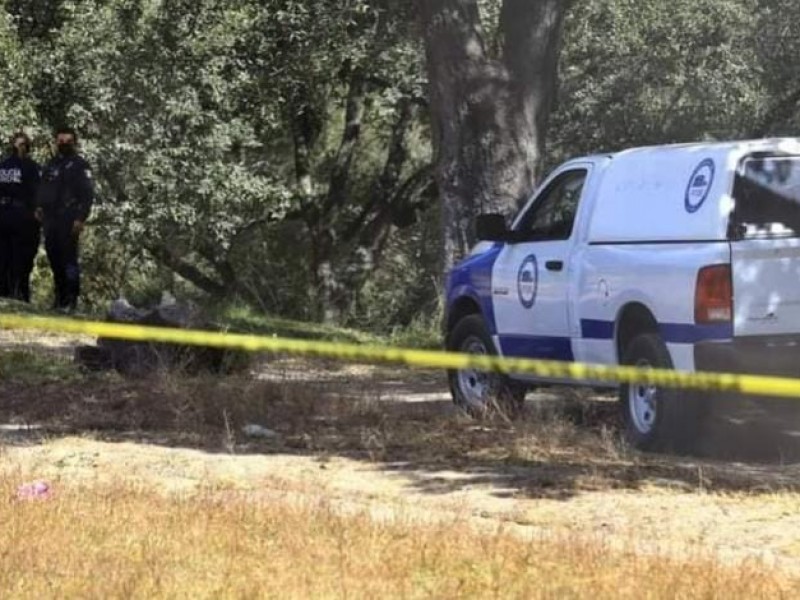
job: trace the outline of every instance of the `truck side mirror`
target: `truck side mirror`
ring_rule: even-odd
[[[492,213],[477,216],[475,222],[476,238],[481,241],[505,241],[508,236],[508,231],[506,224],[505,218],[502,214]]]

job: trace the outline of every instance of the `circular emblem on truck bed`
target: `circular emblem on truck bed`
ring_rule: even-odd
[[[518,274],[518,293],[521,304],[527,309],[532,308],[535,303],[538,287],[538,265],[535,255],[530,255],[525,258],[520,267]]]
[[[707,198],[713,183],[715,174],[715,166],[712,159],[705,159],[695,169],[688,184],[685,196],[685,207],[688,213],[693,213],[699,210]]]

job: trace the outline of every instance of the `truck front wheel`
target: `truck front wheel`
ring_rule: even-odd
[[[620,388],[620,400],[626,440],[637,449],[648,451],[664,450],[681,451],[691,450],[697,442],[702,422],[702,402],[695,394],[682,390],[646,384],[622,384]],[[656,333],[644,333],[633,338],[624,351],[622,364],[644,368],[672,369],[673,365],[668,349],[662,339]]]
[[[476,369],[448,370],[448,383],[454,403],[470,415],[478,417],[482,416],[492,409],[498,409],[511,416],[516,416],[522,408],[526,391],[525,387],[498,373],[483,372]],[[457,323],[448,336],[446,349],[456,352],[489,355],[495,354],[494,345],[481,317],[477,315],[470,315],[463,318]]]

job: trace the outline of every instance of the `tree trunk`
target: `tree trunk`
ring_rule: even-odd
[[[345,111],[345,121],[338,152],[332,167],[327,195],[321,202],[321,207],[311,226],[311,236],[314,280],[313,284],[317,299],[317,313],[324,323],[340,322],[345,308],[347,293],[346,285],[337,274],[334,263],[335,251],[338,245],[336,210],[344,205],[348,197],[352,162],[360,140],[366,91],[363,73],[357,68],[350,74]]]
[[[443,268],[448,269],[467,252],[475,240],[472,224],[476,214],[488,212],[512,213],[532,191],[536,180],[538,165],[542,158],[547,125],[556,92],[558,59],[563,21],[568,2],[564,0],[504,0],[499,23],[502,39],[501,56],[491,56],[486,47],[477,0],[418,0],[417,8],[425,40],[437,182],[441,199],[443,234]]]
[[[314,237],[318,248],[315,253],[318,257],[315,267],[315,276],[321,317],[326,324],[340,322],[345,308],[347,293],[346,285],[338,278],[334,263],[334,252],[339,242],[336,232],[336,220],[333,216],[335,211],[343,206],[348,198],[351,167],[361,135],[362,123],[365,111],[364,105],[366,92],[363,72],[359,69],[355,69],[350,76],[345,112],[345,122],[339,148],[331,173],[327,196],[324,201]]]
[[[365,102],[366,92],[363,72],[357,67],[350,76],[345,111],[345,123],[339,147],[333,166],[330,178],[329,189],[322,213],[324,220],[328,218],[332,210],[340,207],[344,204],[348,197],[351,166],[361,135],[362,123],[365,112]]]

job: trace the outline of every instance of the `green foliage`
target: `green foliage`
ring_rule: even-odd
[[[657,0],[585,0],[576,4],[566,25],[561,71],[561,100],[552,127],[553,154],[559,156],[621,149],[632,146],[715,138],[735,138],[748,135],[758,111],[760,78],[753,38],[753,2],[749,0],[678,0],[668,3]]]
[[[439,251],[439,227],[438,210],[432,209],[425,213],[420,226],[407,229],[394,236],[385,251],[386,258],[382,261],[381,267],[357,293],[351,314],[345,322],[356,328],[378,332],[391,332],[394,336],[407,329],[433,329],[433,337],[438,336],[441,323],[441,299],[443,292],[441,281],[432,268],[437,262]]]
[[[401,28],[376,2],[251,2],[116,0],[65,3],[58,36],[45,41],[31,59],[36,73],[37,98],[48,98],[52,105],[38,104],[39,118],[52,125],[66,119],[85,133],[84,149],[95,168],[101,200],[94,219],[101,233],[87,244],[87,261],[97,283],[90,287],[96,304],[117,293],[137,293],[143,277],[151,281],[160,263],[210,294],[240,297],[267,310],[304,318],[313,317],[313,233],[306,229],[309,211],[285,227],[269,226],[325,200],[340,138],[339,127],[349,74],[370,70],[370,107],[364,123],[370,127],[352,162],[348,195],[352,200],[324,227],[334,227],[365,204],[381,166],[395,102],[421,89],[415,49],[408,36],[400,44]],[[310,187],[298,186],[295,137],[298,115],[304,114]],[[282,248],[273,232],[288,230],[294,235]]]
[[[407,325],[400,325],[395,327],[389,336],[389,343],[396,347],[440,350],[444,349],[443,325],[444,321],[444,303],[440,294],[439,304],[431,311],[426,310],[417,314]]]
[[[40,2],[4,0],[0,14],[0,119],[6,135],[22,125],[33,136],[37,159],[47,160],[50,129],[66,121],[80,129],[84,152],[94,168],[100,200],[82,246],[87,309],[101,313],[109,299],[124,294],[137,303],[155,302],[165,289],[178,297],[248,305],[249,317],[238,313],[236,324],[271,331],[294,330],[259,322],[258,312],[305,320],[317,318],[320,304],[337,302],[340,324],[387,335],[424,345],[437,345],[440,294],[438,212],[430,203],[431,137],[425,111],[426,86],[412,4],[375,0],[237,0],[48,0]],[[561,87],[557,109],[551,121],[548,164],[579,154],[620,149],[633,145],[767,134],[793,135],[800,126],[800,41],[794,30],[800,7],[790,0],[576,0],[567,21],[561,63]],[[500,0],[479,1],[486,41],[497,56]],[[37,304],[49,304],[50,280],[43,252],[39,257],[34,280]],[[334,292],[322,290],[326,273],[332,273]]]

